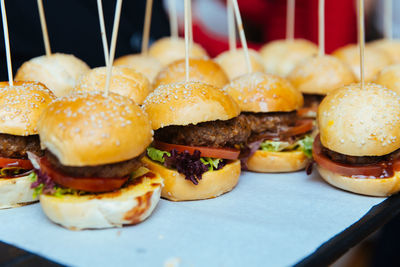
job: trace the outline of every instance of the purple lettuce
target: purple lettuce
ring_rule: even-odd
[[[46,174],[42,173],[40,170],[36,169],[34,171],[36,175],[36,181],[35,179],[31,185],[31,188],[38,192],[36,193],[41,194],[41,193],[48,194],[54,194],[56,185],[52,179]]]

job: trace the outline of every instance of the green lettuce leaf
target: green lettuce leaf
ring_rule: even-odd
[[[275,152],[298,150],[302,151],[307,157],[311,158],[312,156],[312,147],[314,139],[311,136],[307,135],[305,137],[299,140],[293,144],[288,143],[290,142],[273,141],[267,140],[262,143],[261,142],[260,149],[264,151]]]
[[[274,152],[278,152],[282,151],[291,145],[288,142],[274,141],[267,140],[260,144],[260,146],[261,150],[265,151]]]
[[[218,159],[207,157],[202,157],[201,156],[200,161],[209,168],[209,171],[214,171],[212,170],[218,169],[218,166],[222,159]]]
[[[306,137],[302,139],[297,142],[299,146],[299,147],[308,158],[312,158],[312,150],[314,139],[310,136],[307,135]]]
[[[161,162],[159,163],[164,163],[165,159],[164,160],[164,155],[171,156],[170,152],[159,150],[153,147],[148,147],[147,150],[147,155],[154,161]]]

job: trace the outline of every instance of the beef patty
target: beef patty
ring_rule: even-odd
[[[260,133],[265,132],[278,133],[281,129],[286,128],[289,126],[295,126],[297,119],[297,115],[296,110],[292,112],[282,112],[260,113],[256,113],[244,112],[239,116],[246,119],[251,129],[252,133]]]
[[[224,121],[220,120],[200,123],[195,125],[179,126],[169,126],[156,130],[154,136],[155,140],[162,141],[167,143],[191,146],[198,146],[215,147],[219,148],[224,147],[232,147],[237,144],[241,144],[246,142],[251,133],[251,129],[246,119],[240,116],[229,120]]]
[[[50,151],[46,150],[45,155],[48,160],[53,167],[60,172],[73,177],[92,177],[109,178],[124,177],[129,175],[143,165],[140,160],[143,157],[144,153],[141,155],[132,159],[126,161],[110,164],[91,166],[78,167],[66,166],[60,163],[56,156],[51,153]]]
[[[319,104],[321,103],[325,96],[324,95],[310,94],[303,94],[304,98],[304,108],[318,108]]]
[[[40,147],[39,135],[21,136],[6,134],[0,134],[0,156],[3,157],[10,158],[27,159],[27,151],[31,152],[39,156],[43,156],[43,152]]]

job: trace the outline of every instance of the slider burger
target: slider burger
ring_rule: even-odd
[[[341,189],[360,194],[375,196],[387,196],[400,191],[400,157],[399,153],[400,145],[400,97],[395,92],[375,84],[366,84],[363,90],[357,83],[337,90],[329,94],[322,102],[319,108],[317,120],[319,125],[320,133],[315,139],[313,146],[313,156],[320,174],[328,183]]]
[[[151,83],[153,82],[157,74],[161,71],[162,67],[161,63],[156,59],[150,56],[141,54],[132,54],[130,55],[126,55],[119,58],[114,61],[113,65],[116,66],[121,66],[131,68],[141,73],[146,76]]]
[[[44,157],[40,158],[30,154],[30,158],[35,168],[36,176],[32,186],[40,197],[41,206],[44,212],[50,220],[67,228],[76,230],[83,229],[118,227],[125,225],[136,224],[147,218],[152,212],[159,200],[163,180],[157,175],[142,167],[141,159],[147,147],[152,142],[152,131],[148,117],[131,99],[111,93],[107,96],[99,92],[91,92],[67,96],[54,101],[45,111],[40,118],[38,128],[41,144],[45,151]]]
[[[304,99],[304,106],[298,112],[300,116],[315,119],[319,104],[327,93],[341,87],[352,83],[356,81],[355,77],[350,67],[338,59],[332,56],[326,55],[324,56],[320,56],[312,57],[300,62],[290,73],[287,78],[297,90],[303,93]]]
[[[110,84],[109,91],[115,93],[131,98],[135,103],[140,105],[152,90],[151,84],[147,78],[142,74],[130,68],[126,67],[113,67],[112,71],[112,75],[110,80]],[[80,78],[74,90],[77,91],[100,91],[104,90],[106,84],[107,68],[105,67],[99,67],[90,70]]]
[[[228,94],[213,86],[198,82],[172,84],[159,87],[146,98],[143,107],[148,114],[155,132],[153,144],[147,150],[147,154],[143,161],[147,167],[164,178],[164,186],[162,192],[162,197],[175,201],[194,200],[213,198],[232,190],[237,184],[240,174],[239,150],[234,149],[235,145],[245,143],[250,134],[250,130],[246,122],[241,118],[237,117],[240,112],[238,105]]]
[[[377,76],[375,80],[375,83],[382,85],[385,87],[398,93],[400,93],[400,64],[394,64],[396,65],[391,65],[384,68]]]
[[[42,83],[52,90],[57,97],[61,97],[70,93],[75,86],[79,77],[90,69],[86,63],[72,55],[56,53],[49,56],[44,55],[39,57],[33,58],[23,64],[18,70],[15,77],[15,81],[37,81]]]
[[[14,82],[14,86],[9,86],[8,82],[1,82],[0,85],[0,209],[5,208],[10,208],[33,202],[38,198],[32,198],[33,191],[30,187],[33,167],[27,156],[28,151],[37,155],[42,156],[43,152],[40,147],[40,143],[37,128],[37,122],[40,115],[44,110],[55,98],[52,92],[46,88],[43,84],[32,82]]]
[[[388,54],[394,63],[400,63],[400,41],[398,40],[382,39],[371,42],[366,45],[370,47],[376,48],[381,50]]]
[[[191,81],[198,81],[206,83],[212,85],[216,87],[221,88],[227,84],[229,80],[223,69],[216,63],[212,60],[208,59],[189,59],[189,69],[190,71],[189,76]],[[170,64],[161,71],[157,76],[154,82],[154,89],[161,85],[169,84],[174,83],[181,82],[185,81],[185,60],[183,59],[174,62]]]
[[[241,158],[243,163],[243,167],[249,170],[259,172],[290,172],[300,170],[306,167],[311,156],[312,139],[310,135],[313,128],[313,121],[308,119],[300,119],[296,112],[303,104],[303,95],[298,91],[285,79],[275,75],[258,72],[244,75],[234,80],[224,88],[238,103],[242,112],[240,116],[247,121],[251,128],[252,133],[245,147],[242,147],[243,151]]]

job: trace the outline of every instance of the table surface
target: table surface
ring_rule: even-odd
[[[323,244],[363,217],[373,207],[386,199],[352,194],[329,186],[314,172],[312,176],[308,176],[303,172],[289,174],[266,174],[244,173],[237,187],[231,192],[215,199],[177,203],[161,200],[153,215],[147,220],[139,225],[116,229],[77,231],[69,231],[50,222],[41,211],[39,204],[0,211],[0,240],[66,265],[82,266],[91,265],[105,266],[109,265],[118,266],[132,265],[139,262],[141,266],[163,266],[167,264],[183,266],[258,266],[263,265],[282,266],[293,265],[313,253]]]

